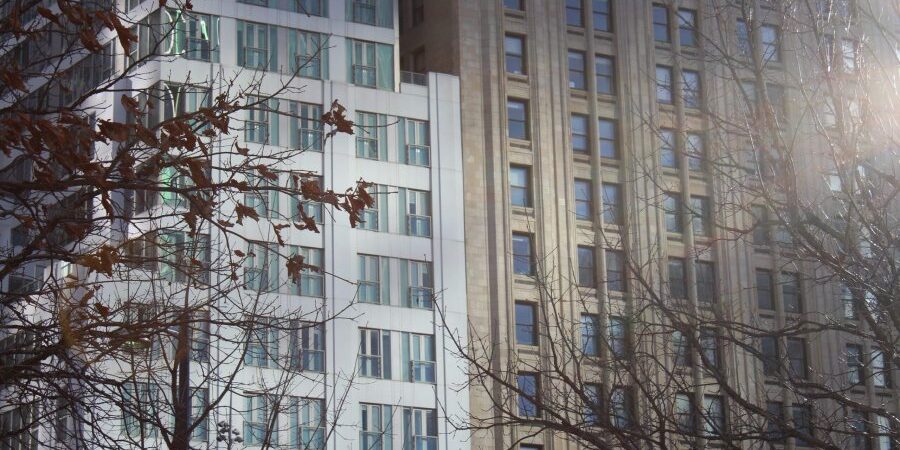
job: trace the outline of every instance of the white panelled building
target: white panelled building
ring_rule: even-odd
[[[226,90],[225,81],[236,75],[237,84],[260,82],[262,96],[279,90],[285,82],[296,89],[284,90],[266,109],[247,111],[240,145],[254,151],[277,151],[278,147],[309,148],[279,170],[309,171],[320,175],[323,187],[340,192],[362,179],[376,184],[376,206],[365,211],[365,222],[352,229],[345,214],[314,203],[302,206],[321,223],[321,234],[289,228],[283,234],[292,250],[303,254],[307,263],[322,267],[324,276],[306,272],[301,283],[289,283],[283,260],[274,265],[270,244],[276,242],[270,220],[293,215],[299,200],[273,195],[248,198],[244,202],[261,213],[260,222],[246,221],[238,229],[251,238],[242,274],[248,296],[257,292],[276,303],[306,304],[322,310],[323,317],[339,317],[294,339],[274,331],[266,344],[250,339],[238,385],[243,386],[221,401],[231,411],[245,411],[230,418],[230,425],[242,432],[245,448],[257,447],[263,424],[256,412],[266,410],[267,396],[254,394],[253,383],[266,383],[279,377],[261,346],[270,345],[284,353],[292,346],[302,345],[304,377],[294,385],[298,406],[283,415],[278,442],[286,448],[371,449],[468,449],[468,434],[452,430],[450,418],[467,416],[468,402],[464,365],[452,355],[448,332],[466,333],[466,308],[461,137],[458,78],[450,75],[400,73],[397,0],[194,0],[191,18],[159,7],[159,1],[119,0],[135,21],[160,19],[180,22],[173,37],[164,41],[167,57],[149,59],[141,68],[142,76],[122,80],[125,89],[159,86],[165,98],[161,114],[195,110]],[[335,99],[348,108],[347,117],[356,123],[354,135],[340,134],[322,144],[318,120]],[[195,430],[193,446],[205,449],[204,436],[215,449],[216,425],[212,419],[207,430]],[[117,100],[97,113],[97,118],[125,120],[127,114]],[[214,229],[209,234],[213,254],[229,253]],[[297,434],[323,432],[312,428],[318,423],[328,424],[321,442]],[[136,55],[147,52],[151,40],[141,35]],[[217,397],[223,388],[214,384],[205,387],[207,398]],[[208,344],[210,354],[229,351],[214,340]],[[112,55],[103,63],[119,69],[125,63]],[[153,205],[135,198],[135,215]],[[447,324],[444,328],[434,302],[439,302]],[[125,416],[121,432],[131,432]],[[121,54],[112,43],[109,55]],[[289,75],[302,66],[299,78]]]

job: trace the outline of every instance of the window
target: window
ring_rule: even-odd
[[[306,14],[313,16],[323,17],[327,17],[327,8],[323,0],[301,0],[298,2],[291,2],[293,7],[288,9],[290,10]]]
[[[689,367],[693,365],[693,356],[691,343],[689,337],[680,331],[677,330],[673,332],[672,337],[674,356],[674,363],[676,367]]]
[[[755,83],[751,81],[742,81],[740,85],[741,89],[741,93],[745,98],[741,98],[741,102],[743,114],[751,118],[755,115],[758,102]],[[754,162],[759,158],[756,151],[752,155],[753,158],[757,158]]]
[[[677,431],[681,433],[693,433],[695,428],[694,416],[693,409],[694,409],[691,395],[686,393],[678,393],[675,395],[674,408],[674,417]]]
[[[199,233],[194,237],[189,233],[167,230],[159,231],[158,238],[159,277],[167,281],[184,283],[190,281],[202,283],[208,283],[210,266],[210,246],[209,235]],[[40,270],[35,274],[42,279],[43,271],[41,266],[36,266]],[[199,267],[195,262],[199,263]]]
[[[425,18],[425,11],[424,0],[414,0],[412,6],[413,12],[412,25],[416,26],[424,22]]]
[[[565,6],[566,20],[568,26],[583,27],[583,11],[582,0],[566,0]]]
[[[601,94],[614,95],[616,90],[614,62],[613,57],[601,55],[595,55],[595,75],[596,93]]]
[[[518,396],[518,412],[521,417],[538,417],[541,413],[536,401],[539,395],[540,390],[538,374],[527,372],[519,372],[517,378],[517,387],[522,392]]]
[[[773,419],[766,418],[766,432],[765,437],[771,440],[784,442],[783,441],[785,437],[782,430],[782,425],[785,421],[783,406],[782,402],[766,401],[766,412],[771,416],[775,418]]]
[[[672,258],[670,257],[668,261],[668,277],[669,293],[671,298],[679,300],[685,300],[688,298],[687,291],[687,282],[684,264],[685,264],[684,259],[680,258]]]
[[[704,163],[706,159],[703,140],[703,136],[696,133],[687,133],[686,138],[686,147],[688,159],[688,169],[694,171],[700,171],[704,170]]]
[[[587,356],[599,356],[600,352],[599,332],[600,328],[599,317],[595,314],[581,314],[581,321],[582,353]]]
[[[238,60],[238,65],[251,69],[276,71],[278,67],[277,54],[270,46],[277,42],[277,27],[264,24],[242,21],[237,22]]]
[[[525,140],[529,139],[528,114],[526,101],[509,99],[507,103],[507,116],[508,134],[509,138],[516,139]]]
[[[752,57],[752,48],[750,38],[750,34],[747,22],[739,19],[736,24],[736,31],[737,47],[738,53],[741,57],[748,58]]]
[[[653,30],[654,40],[658,42],[668,43],[671,42],[669,27],[669,21],[668,10],[665,6],[654,4],[652,8]]]
[[[623,386],[619,386],[614,388],[610,394],[610,420],[612,426],[619,429],[623,429],[631,427],[633,422],[632,417],[633,406],[631,390]]]
[[[405,260],[401,260],[401,272],[405,274],[408,281],[407,291],[401,293],[402,299],[402,306],[406,307],[424,309],[433,309],[433,287],[431,263],[423,261]]]
[[[580,114],[572,114],[570,121],[572,146],[573,152],[583,154],[588,153],[589,149],[588,126],[588,117]]]
[[[623,360],[629,358],[630,350],[628,340],[628,326],[625,318],[613,316],[609,318],[608,334],[610,350],[612,358],[619,360]]]
[[[361,414],[360,429],[360,449],[377,449],[390,448],[392,433],[392,407],[387,405],[368,404],[362,403],[360,405]]]
[[[515,274],[524,275],[532,275],[533,271],[534,261],[532,253],[532,239],[530,235],[518,233],[513,233],[512,238],[513,264],[513,270]]]
[[[249,366],[260,367],[276,367],[278,361],[279,351],[278,346],[279,342],[278,329],[269,326],[271,319],[257,317],[252,322],[251,328],[248,332],[247,349],[244,358],[244,363]]]
[[[656,90],[657,102],[665,104],[673,104],[673,91],[672,68],[667,66],[656,66]]]
[[[881,450],[893,450],[897,448],[899,444],[891,437],[896,435],[896,428],[888,417],[880,415],[876,415],[876,431],[878,435],[877,439],[879,448]]]
[[[774,311],[775,307],[773,294],[772,277],[771,271],[763,269],[756,269],[756,273],[757,305],[759,309],[765,310]]]
[[[754,220],[754,225],[752,233],[753,245],[769,245],[770,243],[767,209],[763,206],[757,205],[752,205],[752,213]]]
[[[611,32],[613,27],[612,23],[611,6],[611,0],[592,0],[593,25],[594,29],[598,31]]]
[[[253,241],[249,243],[247,255],[245,263],[245,271],[244,282],[247,289],[262,292],[269,292],[276,291],[280,284],[279,279],[279,272],[280,266],[278,262],[279,258],[273,244]]]
[[[407,221],[406,225],[407,229],[407,235],[414,236],[427,237],[431,237],[431,225],[430,192],[409,189],[404,191],[406,192],[406,207]]]
[[[576,218],[582,220],[593,220],[592,184],[590,180],[582,180],[576,179],[574,183],[575,211]]]
[[[594,260],[595,256],[594,247],[578,246],[577,250],[578,270],[578,285],[582,287],[592,288],[596,287],[595,278],[595,267]]]
[[[418,334],[410,333],[403,333],[401,344],[402,344],[403,380],[422,383],[435,383],[436,373],[436,361],[435,340],[433,335]]]
[[[851,289],[845,283],[840,283],[840,287],[841,299],[843,307],[843,312],[844,318],[854,320],[858,319],[855,296]]]
[[[390,28],[393,27],[393,2],[389,0],[351,0],[352,3],[347,4],[351,7],[347,12],[347,20],[358,23]]]
[[[391,377],[391,339],[390,332],[376,329],[368,329],[360,328],[360,335],[359,364],[360,371],[360,375],[364,377],[390,379]]]
[[[403,408],[403,424],[402,428],[403,436],[403,449],[438,449],[437,415],[435,409]]]
[[[802,435],[813,436],[812,417],[812,407],[809,405],[796,405],[796,404],[791,407],[791,414],[795,431]],[[796,446],[809,446],[809,443],[800,437],[796,437]]]
[[[775,118],[777,122],[783,122],[785,118],[786,108],[783,85],[766,84],[767,97],[768,95],[769,103]]]
[[[288,43],[289,49],[289,55],[291,55],[290,66],[291,74],[295,73],[302,77],[317,79],[322,79],[327,78],[328,69],[327,65],[328,61],[328,37],[322,34],[313,32],[294,30],[292,29],[288,31],[289,37]]]
[[[854,73],[857,71],[858,63],[858,49],[859,47],[856,41],[851,39],[841,39],[841,53],[844,73]]]
[[[577,51],[569,50],[568,55],[568,67],[569,87],[575,89],[583,90],[586,89],[586,83],[585,74],[586,70],[585,65],[585,57],[583,52]]]
[[[372,87],[376,86],[377,77],[376,68],[376,44],[372,42],[356,41],[350,41],[351,45],[351,79],[354,84]]]
[[[320,152],[323,150],[323,125],[321,121],[322,111],[321,105],[295,102],[291,102],[290,106],[291,118],[290,116],[291,128],[291,146],[304,151],[306,150]]]
[[[530,186],[531,176],[529,167],[521,166],[510,166],[510,197],[512,206],[531,207],[531,198],[532,198]]]
[[[871,352],[871,363],[873,385],[876,387],[891,387],[892,385],[890,360],[886,358],[884,352],[876,349]]]
[[[323,202],[307,200],[302,196],[304,185],[309,185],[304,188],[312,190],[313,185],[320,193],[323,189],[323,178],[320,176],[312,176],[304,175],[301,179],[301,175],[291,174],[291,185],[292,189],[301,191],[301,195],[291,196],[291,220],[298,222],[302,222],[304,217],[313,219],[317,224],[323,224]]]
[[[600,157],[605,158],[614,159],[618,158],[618,154],[616,132],[616,125],[614,121],[610,119],[602,119],[598,119],[599,145]]]
[[[533,303],[525,302],[515,302],[515,309],[516,342],[520,345],[525,345],[534,346],[538,345],[536,322],[536,308]]]
[[[524,9],[524,0],[504,0],[503,3],[505,8],[514,10],[523,11]]]
[[[381,291],[382,287],[380,281],[382,268],[383,266],[386,272],[388,260],[382,263],[382,258],[378,256],[359,254],[359,261],[358,298],[361,303],[375,303],[377,304],[390,299],[381,297]]]
[[[524,37],[516,35],[506,35],[505,38],[504,43],[506,70],[508,73],[517,74],[526,74],[526,62],[524,50]]]
[[[293,320],[291,324],[290,347],[290,365],[292,369],[301,371],[318,372],[324,372],[325,344],[325,331],[324,324],[304,321]]]
[[[202,417],[207,411],[209,405],[208,398],[208,388],[191,388],[191,413],[189,419],[189,424],[196,424],[195,428],[191,431],[191,439],[206,442],[208,439],[208,428],[209,416]]]
[[[128,382],[124,384],[123,412],[124,430],[129,438],[134,439],[155,438],[158,434],[158,429],[147,419],[157,417],[159,413],[158,406],[160,402],[158,389],[156,385],[143,382]],[[3,418],[20,427],[9,431],[16,431],[35,419],[31,417],[30,408],[20,407],[15,410],[5,413],[12,416]],[[29,436],[13,436],[20,446],[26,443],[22,441],[30,441],[32,433],[18,433]],[[21,446],[23,450],[31,447]]]
[[[697,15],[695,10],[682,8],[677,10],[678,22],[678,27],[680,46],[696,47],[698,43]]]
[[[247,394],[245,403],[246,407],[244,418],[244,437],[246,445],[259,445],[274,439],[267,426],[270,420],[269,409],[269,400],[267,396],[263,394]]]
[[[427,167],[430,166],[430,151],[429,122],[419,120],[400,118],[400,136],[402,149],[401,162],[411,165]]]
[[[867,424],[869,421],[866,413],[856,409],[852,410],[847,418],[848,430],[851,435],[850,438],[850,448],[858,450],[868,450],[869,448]]]
[[[362,213],[362,220],[359,225],[360,229],[375,231],[386,231],[387,225],[387,198],[388,190],[386,186],[382,185],[373,185],[366,190],[372,197],[374,204],[364,209]]]
[[[723,397],[712,395],[704,395],[704,436],[711,437],[720,436],[725,430],[726,420]]]
[[[602,403],[602,387],[598,384],[590,383],[583,384],[584,395],[586,398],[584,417],[584,422],[589,425],[601,425]]]
[[[290,438],[290,444],[292,448],[313,449],[325,449],[325,408],[323,399],[292,397],[288,399]]]
[[[192,316],[192,321],[189,332],[191,336],[191,360],[198,362],[209,362],[210,336],[210,316],[209,311],[196,311]]]
[[[762,25],[760,29],[760,35],[762,47],[762,57],[764,62],[775,61],[775,62],[780,61],[780,32],[778,27],[771,25]]]
[[[386,159],[386,152],[387,142],[386,130],[387,120],[386,116],[362,111],[357,111],[355,124],[356,128],[355,132],[356,138],[356,151],[357,157],[369,159]]]
[[[690,200],[692,217],[692,229],[695,236],[711,236],[710,215],[710,203],[708,197],[695,196],[691,196]]]
[[[716,329],[704,328],[700,330],[699,342],[700,344],[700,350],[705,360],[706,367],[711,368],[719,368],[721,365],[719,354],[719,338]]]
[[[790,313],[802,313],[802,301],[800,291],[800,283],[798,274],[783,272],[781,275],[782,299],[784,311]]]
[[[697,261],[695,264],[696,272],[697,302],[701,305],[710,305],[716,303],[717,295],[715,269],[714,263],[706,261]]]
[[[611,292],[626,292],[625,265],[625,257],[622,251],[606,249],[605,253],[606,271],[606,280],[607,290]]]
[[[855,344],[846,344],[846,358],[848,382],[852,385],[859,385],[863,384],[865,377],[862,358],[862,347]]]
[[[323,250],[317,248],[301,247],[290,245],[291,256],[297,255],[301,256],[305,265],[314,266],[301,269],[299,280],[295,279],[291,280],[290,289],[290,294],[317,297],[324,297],[324,277],[323,272],[324,268],[323,255]]]
[[[679,160],[676,149],[675,130],[667,129],[659,129],[660,164],[666,168],[677,168]]]
[[[394,90],[394,54],[392,45],[348,39],[348,46],[350,53],[349,79],[357,85],[389,90]],[[385,0],[378,0],[381,2],[390,3]]]
[[[789,374],[792,378],[805,379],[807,378],[807,368],[806,347],[805,340],[800,338],[786,338],[786,347],[788,363],[788,368]]]
[[[761,360],[763,367],[763,373],[767,376],[777,376],[779,371],[780,363],[780,358],[777,338],[773,336],[764,336],[760,338],[760,346]]]
[[[682,208],[681,195],[677,193],[664,193],[663,204],[666,230],[671,233],[683,233],[682,214]]]
[[[624,215],[622,210],[621,191],[620,185],[612,183],[602,183],[603,197],[603,220],[605,224],[616,225],[622,224]]]
[[[166,54],[173,55],[180,55],[187,59],[214,62],[219,62],[219,31],[220,17],[192,12],[188,13],[179,10],[165,9],[163,13],[163,20],[166,25],[164,29],[166,34],[159,50]],[[142,49],[135,48],[141,56],[150,54],[152,50],[150,49],[152,37],[148,35],[146,41],[139,42]],[[145,30],[143,23],[137,31],[139,35],[144,34]]]
[[[701,81],[699,73],[695,71],[685,70],[682,73],[682,99],[685,108],[700,108],[702,101]]]
[[[279,202],[278,181],[251,173],[247,175],[248,184],[255,189],[245,192],[245,205],[254,209],[260,218],[279,218]]]

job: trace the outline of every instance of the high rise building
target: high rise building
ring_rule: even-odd
[[[205,311],[214,327],[243,298],[261,298],[260,319],[248,336],[220,329],[218,339],[201,341],[190,373],[206,380],[195,386],[194,410],[219,399],[207,423],[192,430],[194,448],[215,448],[219,421],[240,432],[248,449],[268,441],[293,448],[469,449],[465,432],[453,430],[446,418],[466,415],[468,399],[460,363],[449,350],[447,328],[466,329],[466,307],[464,242],[459,95],[457,76],[400,72],[398,13],[395,0],[250,0],[194,1],[192,12],[178,11],[176,2],[117,0],[106,5],[123,11],[139,40],[128,55],[111,34],[99,43],[107,49],[75,65],[73,89],[54,91],[52,101],[64,103],[113,78],[115,86],[81,103],[94,120],[135,120],[121,96],[133,95],[138,104],[155,103],[145,119],[149,125],[211,105],[216,97],[255,85],[257,96],[242,97],[241,102],[275,96],[233,118],[231,134],[252,156],[284,153],[292,156],[270,166],[277,179],[249,179],[244,181],[282,186],[298,182],[291,174],[303,172],[302,181],[317,180],[321,187],[341,192],[361,179],[371,183],[376,206],[366,209],[362,223],[352,229],[344,213],[277,192],[231,197],[216,206],[221,220],[234,220],[235,202],[244,203],[260,216],[230,229],[245,238],[228,240],[222,228],[203,224],[201,265],[237,254],[248,256],[233,278],[243,285]],[[170,244],[179,250],[163,253],[142,275],[107,283],[97,301],[123,301],[158,288],[157,297],[170,297],[185,280],[171,266],[186,259],[186,234],[167,229],[188,206],[177,193],[151,190],[119,193],[113,200],[117,211],[126,211],[130,220],[107,222],[90,241],[115,245],[158,228],[159,239],[149,239],[147,248]],[[163,446],[155,425],[103,404],[92,411],[29,423],[36,410],[19,410],[0,402],[2,448],[31,448],[65,444],[77,449],[96,438],[111,445]],[[138,370],[110,355],[95,362],[108,365],[108,374],[122,373],[124,388],[144,411],[157,411],[168,388],[152,379],[153,370]],[[83,266],[57,261],[38,261],[4,280],[5,294],[35,292],[49,276],[89,276]],[[321,118],[336,100],[346,107],[355,132],[324,140]],[[6,218],[0,231],[6,259],[30,243],[30,227]],[[229,138],[213,142],[212,179],[229,176],[217,168],[235,162]],[[289,332],[276,325],[282,311],[303,308],[309,324]],[[4,315],[3,348],[11,352],[22,342],[13,314]],[[298,283],[291,280],[285,262],[295,253],[316,269],[303,269]],[[301,220],[298,207],[317,222],[322,233],[298,230],[289,224]],[[168,188],[185,182],[177,173],[160,173],[157,181]],[[171,349],[150,343],[156,363],[173,359]],[[133,306],[135,317],[153,313],[153,299]],[[97,144],[97,158],[106,158],[115,147]],[[228,283],[227,275],[213,273],[210,284]],[[236,376],[225,376],[238,360],[244,365]],[[13,175],[31,179],[31,170],[9,170]],[[278,386],[280,404],[272,404],[271,386]],[[60,9],[54,1],[41,3],[55,13]],[[21,17],[42,21],[34,9]],[[22,2],[3,2],[8,12]],[[282,226],[281,237],[272,232],[274,225]],[[14,153],[3,166],[17,164]],[[13,433],[22,426],[34,433]],[[134,71],[117,79],[128,66]]]
[[[744,100],[759,102],[760,78],[781,127],[794,131],[797,184],[816,191],[824,174],[834,174],[819,125],[812,124],[815,93],[828,92],[818,70],[820,54],[836,59],[835,43],[841,41],[844,69],[825,68],[852,74],[858,60],[859,43],[872,24],[868,19],[892,15],[876,2],[867,6],[874,14],[854,12],[854,2],[582,0],[401,0],[401,66],[410,70],[454,73],[460,76],[466,234],[466,276],[473,347],[491,349],[493,375],[509,380],[506,388],[490,380],[470,390],[473,433],[472,448],[575,448],[570,440],[585,423],[577,394],[561,379],[567,373],[586,394],[593,387],[606,424],[638,424],[659,437],[660,415],[677,414],[682,404],[697,405],[705,420],[687,422],[702,449],[725,423],[740,431],[750,415],[718,390],[703,365],[725,364],[728,381],[778,417],[791,417],[801,431],[812,415],[839,417],[827,399],[817,403],[775,381],[779,359],[789,362],[791,378],[842,384],[848,363],[856,374],[862,373],[861,355],[873,355],[875,382],[859,378],[849,394],[857,403],[896,412],[898,398],[882,355],[872,342],[842,332],[772,336],[740,346],[721,324],[730,319],[765,330],[784,330],[801,319],[857,324],[853,307],[860,294],[843,285],[815,260],[795,257],[788,234],[762,206],[749,211],[751,193],[734,190],[733,175],[722,163],[765,171],[784,162],[752,156],[763,144],[748,141],[754,130]],[[699,349],[677,337],[654,306],[670,300],[685,300],[688,316],[711,327],[699,330]],[[633,351],[660,370],[641,373],[654,386],[646,392],[628,375],[636,366],[615,363]],[[685,393],[667,393],[676,409],[652,410],[652,391],[674,379],[684,380]],[[840,439],[842,430],[884,430],[888,419],[868,417],[868,425],[841,422],[818,435]],[[892,449],[889,438],[853,441]],[[834,107],[825,112],[825,129],[834,126]],[[800,438],[784,439],[778,445],[806,446]],[[749,436],[734,445],[761,449]],[[542,406],[523,398],[523,393],[544,399]],[[582,351],[562,362],[570,346]],[[872,53],[893,51],[874,43]],[[622,436],[610,431],[608,443]],[[764,172],[765,183],[778,184]],[[604,348],[594,340],[604,334]]]

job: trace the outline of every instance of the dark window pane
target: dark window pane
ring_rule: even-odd
[[[510,138],[526,140],[529,138],[527,105],[526,102],[517,100],[508,100],[507,106],[508,122],[508,133]]]
[[[615,91],[614,63],[612,58],[607,56],[595,55],[595,73],[596,89],[597,93],[604,94],[613,95]]]
[[[610,0],[592,0],[593,26],[595,30],[599,31],[612,32],[612,25]]]
[[[693,47],[697,46],[697,18],[695,10],[685,9],[679,9],[677,13],[678,15],[679,38],[681,46],[688,46]]]
[[[670,42],[668,10],[665,6],[659,5],[654,5],[652,9],[654,39],[658,42]]]
[[[523,345],[537,345],[536,320],[535,307],[532,303],[516,302],[515,307],[516,339],[518,344]]]
[[[532,243],[530,235],[520,234],[513,234],[512,240],[513,254],[513,269],[515,274],[530,275],[533,273],[533,266]]]
[[[572,26],[583,27],[583,19],[582,0],[566,0],[566,20],[568,25]]]
[[[579,246],[577,250],[578,270],[578,285],[582,287],[595,287],[594,248]]]
[[[593,220],[592,187],[592,183],[587,180],[575,180],[574,186],[575,204],[575,208],[576,218],[582,220]]]
[[[613,159],[618,157],[616,137],[616,127],[614,121],[607,119],[598,119],[599,139],[599,146],[600,156],[604,158],[609,158]]]
[[[529,168],[520,166],[512,166],[510,169],[510,201],[513,206],[531,207],[530,172]]]
[[[622,292],[626,291],[625,266],[624,252],[615,250],[605,250],[606,276],[606,282],[608,291],[618,292]]]
[[[775,310],[773,295],[772,284],[772,275],[770,271],[761,269],[756,269],[757,304],[759,309],[768,310]]]
[[[603,183],[602,187],[603,191],[603,217],[604,223],[616,225],[622,224],[623,220],[621,193],[620,185],[611,183]]]
[[[580,153],[587,153],[589,150],[588,123],[588,117],[580,114],[573,114],[570,119],[571,135],[572,146],[573,152]]]

